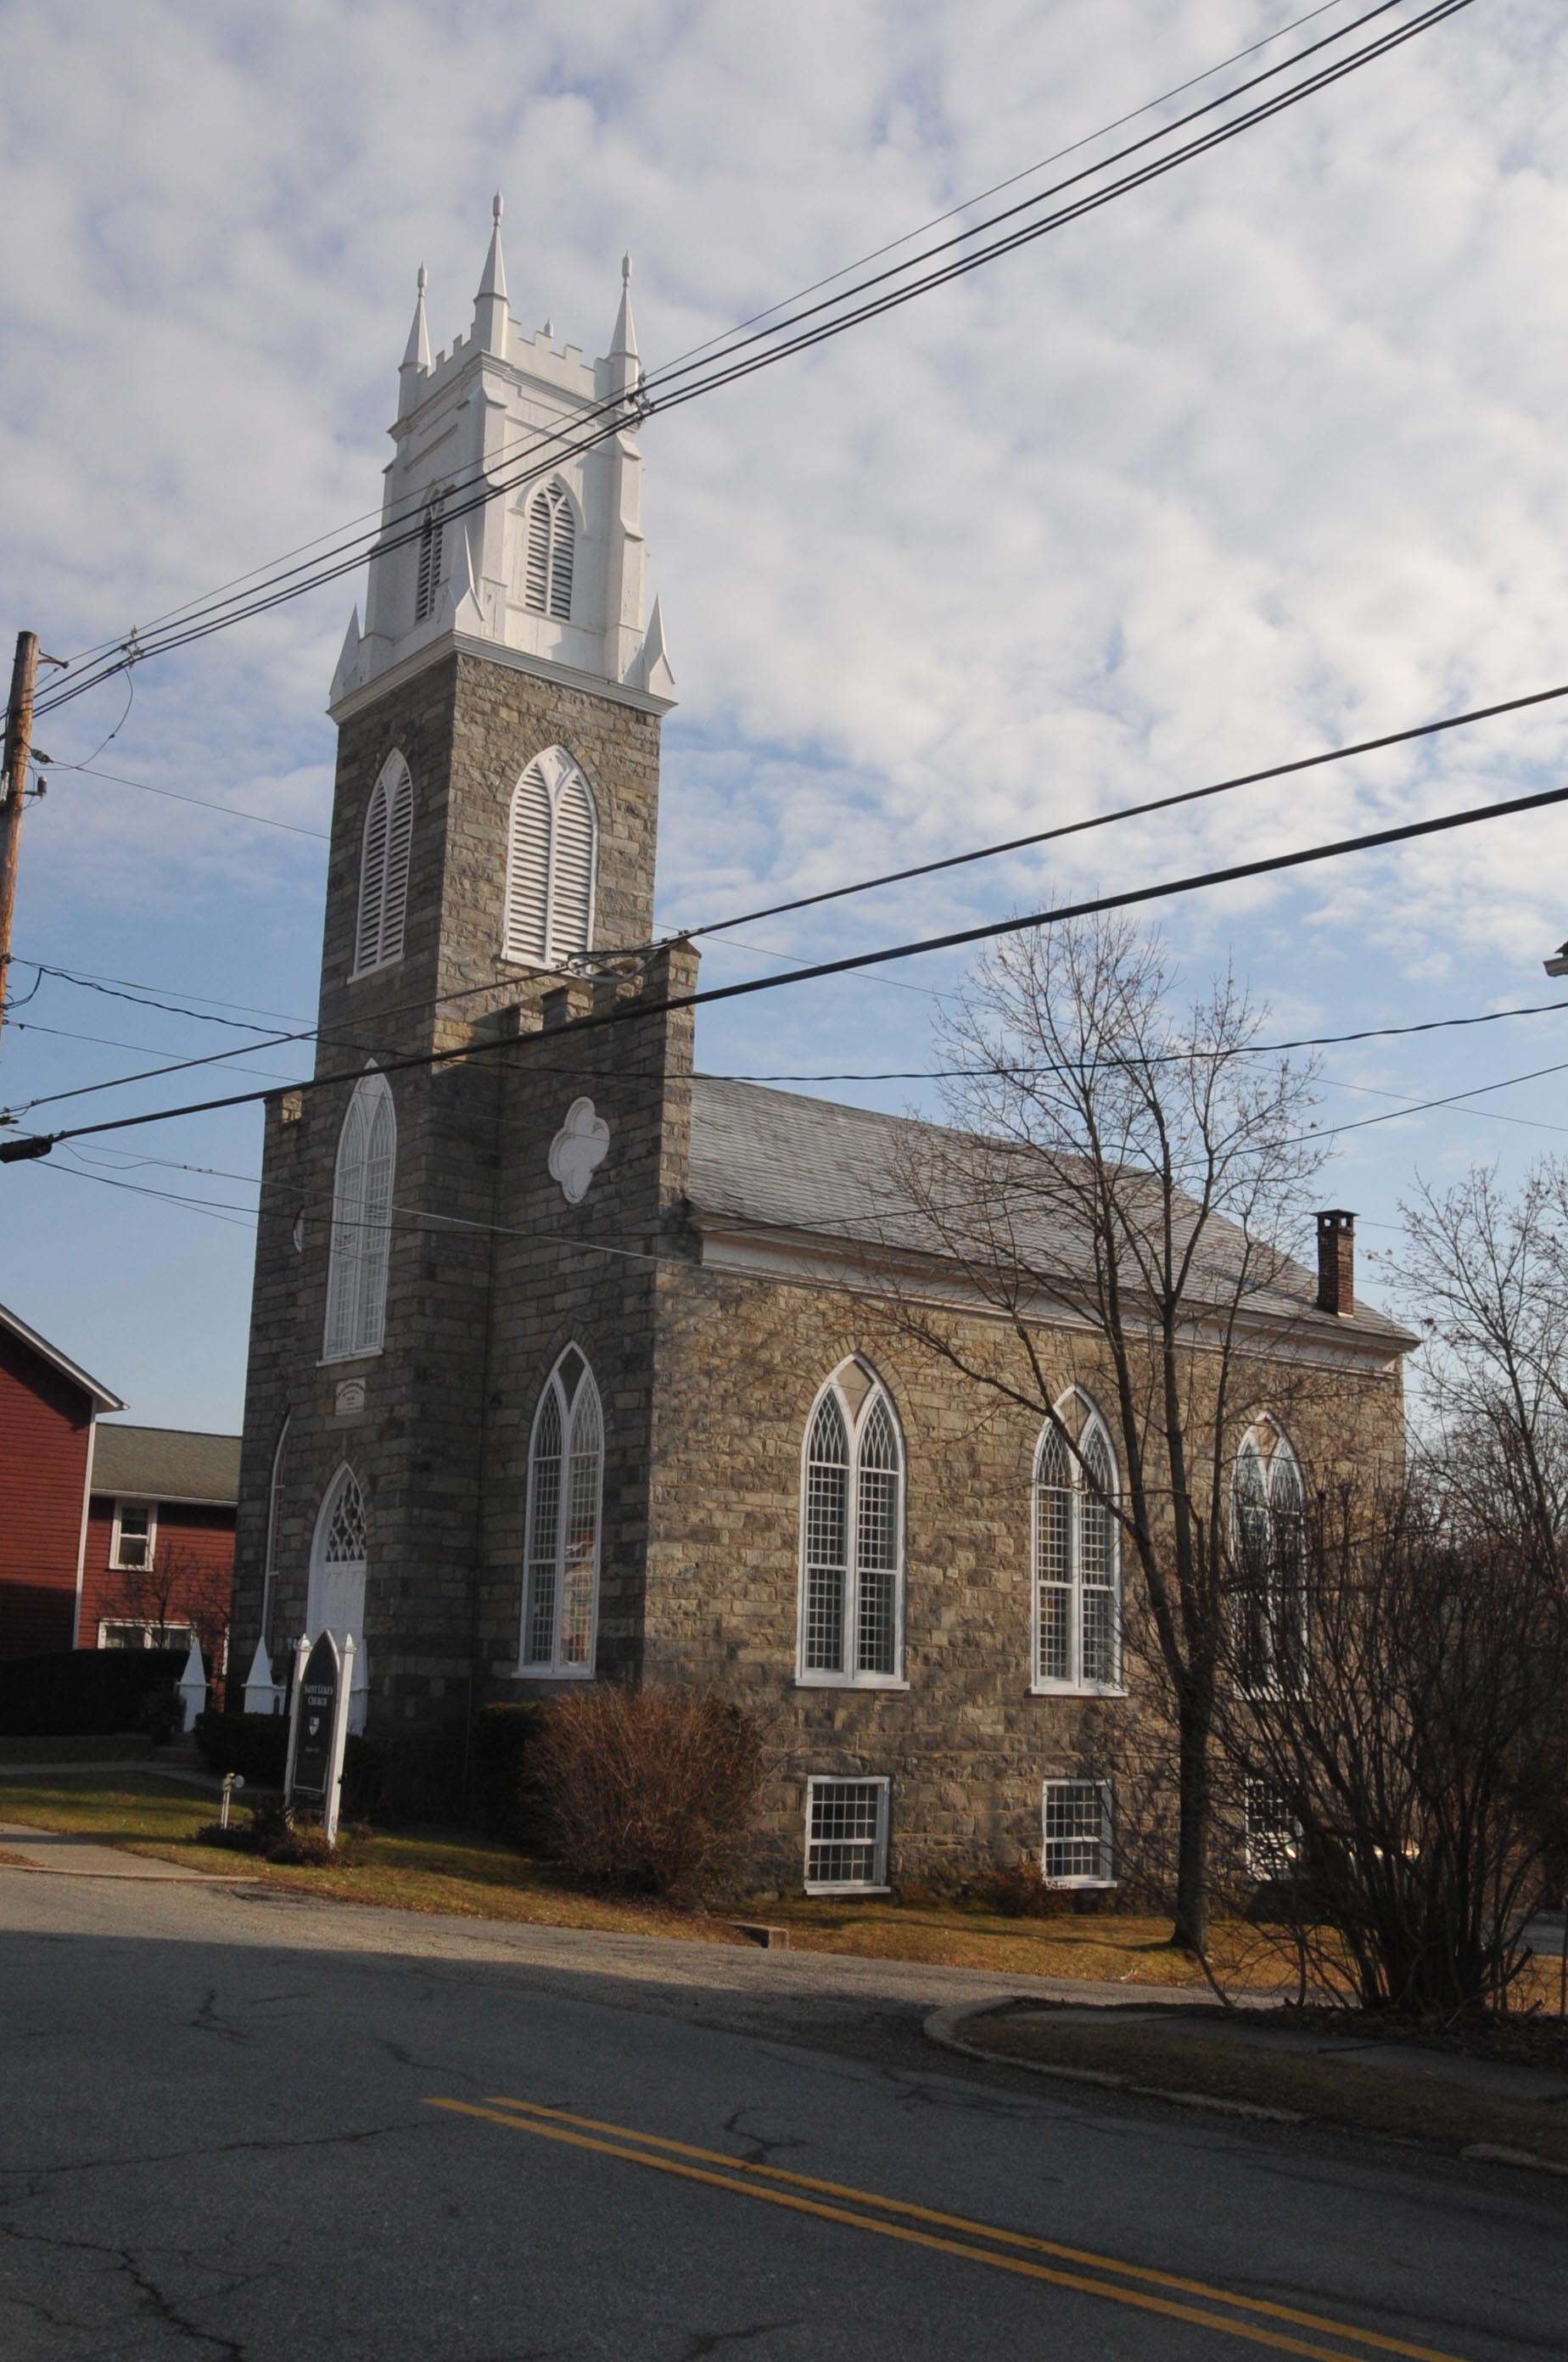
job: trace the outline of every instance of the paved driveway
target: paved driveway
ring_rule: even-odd
[[[924,2010],[987,1984],[962,1972],[436,1920],[208,1888],[70,1880],[0,1871],[6,2103],[0,2120],[0,2351],[12,2362],[45,2357],[365,2356],[495,2362],[556,2356],[683,2362],[733,2351],[758,2362],[1008,2356],[1197,2357],[1258,2348],[1322,2356],[1534,2356],[1568,2352],[1568,2191],[1508,2175],[1092,2099],[931,2052],[918,2031]]]

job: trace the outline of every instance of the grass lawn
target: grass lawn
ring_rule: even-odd
[[[1456,2149],[1475,2143],[1494,2143],[1568,2166],[1568,2118],[1562,2103],[1507,2099],[1355,2063],[1285,2054],[1237,2039],[1165,2032],[1158,2025],[1054,2022],[1047,2014],[1028,2015],[981,2015],[963,2023],[963,2038],[999,2056],[1117,2073],[1164,2090],[1209,2095],[1297,2111],[1316,2122]]]
[[[207,1871],[241,1872],[297,1891],[423,1911],[734,1943],[745,1942],[720,1916],[704,1918],[657,1904],[580,1894],[549,1868],[471,1832],[431,1830],[378,1834],[355,1845],[353,1867],[319,1870],[269,1864],[248,1855],[197,1845],[194,1831],[215,1817],[215,1798],[147,1772],[95,1777],[84,1772],[0,1781],[0,1818],[83,1835]],[[1202,1986],[1201,1970],[1168,1946],[1165,1921],[1101,1914],[1031,1921],[1003,1918],[959,1904],[790,1900],[735,1907],[744,1916],[787,1927],[792,1947],[864,1957],[936,1963],[1014,1974]],[[1284,1970],[1250,1927],[1220,1930],[1217,1948],[1229,1971],[1265,1986],[1280,1981]]]

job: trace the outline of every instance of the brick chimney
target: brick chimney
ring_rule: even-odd
[[[1327,1209],[1318,1213],[1318,1280],[1317,1307],[1320,1311],[1339,1317],[1348,1317],[1354,1313],[1354,1213],[1344,1209]]]

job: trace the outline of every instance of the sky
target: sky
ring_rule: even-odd
[[[1550,0],[1477,0],[1460,15],[1274,122],[952,286],[644,428],[645,518],[680,702],[665,733],[658,917],[683,926],[1568,680],[1568,17]],[[68,659],[375,509],[419,264],[436,346],[468,327],[499,187],[513,315],[602,351],[631,248],[641,348],[650,368],[1020,173],[1023,196],[1362,13],[1337,0],[1244,66],[1211,70],[1302,16],[1301,0],[949,0],[438,5],[433,0],[277,0],[261,11],[180,0],[0,1],[0,647],[25,626]],[[132,671],[39,721],[53,784],[26,815],[0,1098],[29,1129],[137,1111],[308,1072],[308,1044],[85,1098],[52,1096],[312,1020],[335,744],[325,697],[358,582],[348,581]],[[0,1298],[153,1422],[233,1429],[241,1420],[259,1110],[159,1123],[0,1171]],[[1551,811],[1165,904],[1160,924],[1183,977],[1233,964],[1283,1038],[1568,1000],[1540,964],[1568,932],[1568,821]],[[706,950],[710,984],[1559,785],[1565,707],[1545,709],[752,929]],[[1568,1010],[1324,1053],[1322,1202],[1356,1209],[1369,1292],[1412,1189],[1568,1150]],[[952,956],[758,996],[701,1016],[698,1061],[707,1071],[776,1076],[929,1066],[939,997],[963,974]],[[886,1109],[934,1107],[928,1085],[872,1080],[806,1087]],[[1115,135],[1101,128],[1198,75],[1200,86]],[[1403,1115],[1401,1105],[1507,1081],[1468,1105]]]

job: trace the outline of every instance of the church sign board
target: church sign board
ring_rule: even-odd
[[[330,1631],[324,1629],[314,1642],[303,1638],[299,1645],[291,1721],[285,1794],[287,1806],[300,1805],[320,1817],[329,1843],[336,1838],[354,1644],[348,1636],[340,1655]]]

